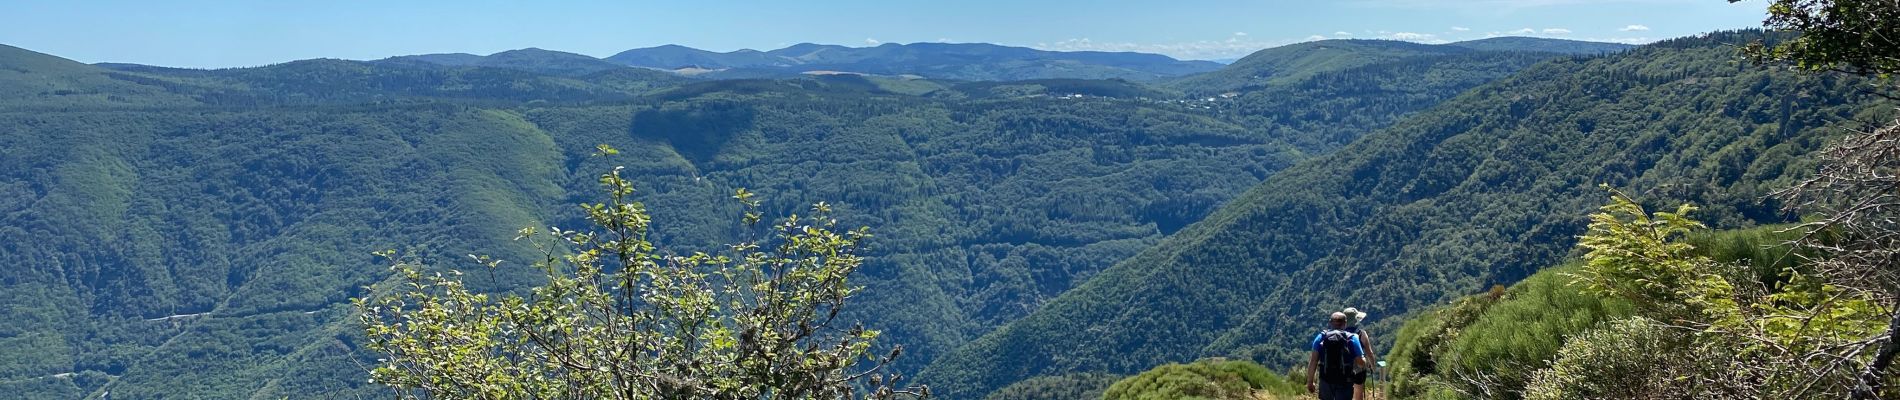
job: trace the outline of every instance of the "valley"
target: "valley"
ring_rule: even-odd
[[[673,45],[635,49],[604,57],[530,48],[480,55],[444,52],[369,60],[314,59],[245,68],[193,69],[121,63],[89,64],[0,44],[0,265],[0,392],[34,398],[336,398],[388,397],[365,367],[383,362],[366,341],[355,299],[382,296],[403,277],[372,253],[399,249],[487,294],[520,293],[546,280],[531,264],[548,255],[515,238],[520,228],[587,228],[580,204],[599,202],[601,173],[619,171],[653,221],[643,238],[677,256],[747,240],[735,191],[754,193],[767,220],[798,214],[823,201],[841,226],[868,228],[854,291],[839,317],[878,331],[872,354],[904,349],[888,367],[946,400],[1046,399],[1128,392],[1140,374],[1247,375],[1239,390],[1295,391],[1280,372],[1305,360],[1305,341],[1324,313],[1350,306],[1374,312],[1364,324],[1415,373],[1396,390],[1421,396],[1462,386],[1417,384],[1473,365],[1418,367],[1464,356],[1433,345],[1460,340],[1442,332],[1494,332],[1500,327],[1437,316],[1509,312],[1519,297],[1561,298],[1593,318],[1629,317],[1623,305],[1583,299],[1550,282],[1573,267],[1607,184],[1656,209],[1692,202],[1715,231],[1750,232],[1802,221],[1772,194],[1809,177],[1844,122],[1892,120],[1896,103],[1875,78],[1758,67],[1737,61],[1736,48],[1786,35],[1741,29],[1634,45],[1520,37],[1428,44],[1388,40],[1316,40],[1263,49],[1225,65],[1135,52],[1055,51],[986,44],[912,43],[853,47],[804,43],[769,51],[714,52]],[[485,269],[469,255],[493,256],[501,266]],[[1481,297],[1509,286],[1512,298]],[[1522,388],[1530,371],[1509,376]]]

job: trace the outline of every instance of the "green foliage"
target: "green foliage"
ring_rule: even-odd
[[[896,76],[919,76],[935,79],[973,81],[1008,81],[1042,79],[1122,79],[1139,81],[1211,71],[1220,68],[1219,64],[1207,61],[1183,61],[1160,55],[1119,52],[1055,52],[982,43],[891,43],[870,47],[853,47],[803,43],[765,52],[748,50],[720,53],[673,45],[629,50],[606,58],[622,64],[665,69],[693,68],[705,71],[696,75],[716,79],[781,78],[807,73],[830,74],[845,73]]]
[[[1523,37],[1509,36],[1511,37],[1498,37],[1451,43],[1447,45],[1478,50],[1497,51],[1538,52],[1583,55],[1598,55],[1628,50],[1637,46],[1626,44],[1582,41],[1547,38]]]
[[[1809,155],[1837,131],[1823,128],[1837,120],[1872,117],[1889,111],[1855,77],[1807,75],[1733,63],[1733,45],[1760,37],[1760,32],[1728,32],[1661,43],[1607,56],[1552,60],[1480,87],[1351,144],[1274,175],[1205,218],[1058,297],[1034,312],[937,359],[919,378],[939,391],[968,390],[948,397],[971,397],[1031,376],[1089,371],[1128,373],[1161,364],[1209,356],[1244,357],[1268,364],[1297,363],[1301,340],[1320,324],[1325,311],[1354,306],[1374,314],[1369,329],[1395,332],[1399,316],[1499,284],[1515,282],[1564,259],[1585,229],[1602,182],[1644,193],[1648,201],[1701,204],[1712,226],[1727,229],[1787,221],[1777,203],[1759,201],[1773,189],[1797,180],[1814,164]]]
[[[23,268],[0,269],[0,296],[7,297],[3,341],[38,340],[36,346],[0,353],[0,365],[24,367],[6,371],[5,381],[65,373],[111,375],[115,398],[201,395],[264,396],[316,388],[348,397],[366,384],[351,352],[351,337],[338,338],[347,300],[387,275],[375,269],[369,251],[401,242],[423,244],[450,254],[481,248],[508,251],[505,241],[471,237],[448,242],[449,233],[506,238],[514,225],[539,224],[537,198],[558,197],[550,171],[529,164],[507,169],[495,166],[550,157],[552,149],[534,140],[539,133],[514,125],[507,115],[452,107],[375,110],[322,109],[239,112],[209,110],[114,110],[49,112],[0,111],[0,145],[9,155],[0,159],[1,188],[0,259]],[[523,283],[504,273],[484,281],[484,286]],[[322,382],[320,387],[295,386],[294,382]],[[464,193],[469,195],[446,199],[438,193]]]
[[[1709,233],[1682,212],[1649,214],[1620,193],[1594,219],[1593,230],[1580,241],[1580,246],[1594,246],[1583,263],[1544,270],[1504,291],[1472,296],[1413,317],[1401,330],[1392,355],[1395,398],[1667,398],[1696,392],[1700,396],[1773,396],[1790,393],[1770,375],[1754,375],[1750,370],[1777,363],[1776,358],[1821,342],[1838,345],[1871,335],[1880,322],[1866,304],[1812,284],[1812,278],[1801,277],[1807,255],[1791,254],[1787,243],[1800,235],[1781,225]],[[1699,286],[1688,284],[1645,286],[1670,280],[1705,279],[1717,281]],[[1825,306],[1805,300],[1823,292],[1839,303]],[[1815,322],[1794,331],[1789,317]],[[1731,289],[1770,288],[1767,293]],[[1712,325],[1724,317],[1736,325]],[[1650,316],[1672,316],[1674,322],[1657,320]],[[1753,342],[1777,337],[1775,345]],[[1821,308],[1834,310],[1823,315],[1810,314]],[[1605,297],[1603,287],[1619,288]],[[1736,391],[1735,385],[1759,392]]]
[[[1450,305],[1427,310],[1408,320],[1400,330],[1389,359],[1393,384],[1389,394],[1395,398],[1518,398],[1534,373],[1544,368],[1572,336],[1598,326],[1604,322],[1629,316],[1632,312],[1628,303],[1586,293],[1570,285],[1570,276],[1581,266],[1567,265],[1546,269],[1506,289],[1496,287],[1492,292],[1459,299]]]
[[[393,387],[404,398],[609,398],[622,399],[891,398],[895,376],[875,373],[899,352],[877,358],[867,353],[878,331],[840,325],[838,317],[849,297],[859,289],[847,280],[863,263],[856,251],[868,230],[837,231],[829,204],[817,203],[803,220],[795,214],[768,228],[772,237],[730,245],[723,254],[672,255],[647,240],[652,219],[642,203],[632,201],[633,187],[617,170],[599,177],[608,201],[580,206],[596,231],[522,229],[517,239],[533,242],[546,257],[534,266],[546,275],[546,283],[526,290],[527,295],[494,295],[471,292],[458,277],[462,272],[425,274],[413,259],[393,265],[403,279],[389,293],[356,300],[369,349],[383,356],[370,379]],[[750,209],[760,202],[742,189],[733,197]],[[492,270],[503,261],[476,256],[474,261]],[[745,226],[759,224],[758,214],[747,211]],[[617,152],[604,144],[601,153]]]
[[[1233,360],[1202,360],[1187,364],[1167,364],[1118,381],[1108,388],[1100,398],[1106,400],[1219,399],[1246,400],[1265,398],[1291,398],[1305,393],[1304,388],[1287,377],[1252,362]]]
[[[1003,323],[1030,313],[1070,288],[1211,212],[1261,179],[1512,70],[1464,64],[1448,76],[1483,68],[1482,75],[1373,90],[1429,68],[1365,70],[1363,86],[1345,74],[1246,109],[1287,115],[1263,119],[1130,93],[1163,93],[1128,82],[1044,81],[1048,88],[1120,96],[1073,99],[980,97],[935,82],[828,76],[768,81],[697,82],[626,69],[557,76],[522,68],[315,60],[244,69],[192,70],[129,65],[93,66],[10,48],[0,56],[0,88],[23,88],[0,106],[0,261],[23,268],[0,269],[0,342],[18,345],[0,355],[0,383],[64,374],[106,373],[114,397],[278,397],[321,392],[343,397],[383,395],[356,365],[372,363],[344,303],[397,276],[368,254],[397,244],[413,244],[424,261],[480,251],[522,265],[540,258],[528,243],[504,241],[520,226],[580,226],[584,220],[547,211],[593,193],[595,172],[613,167],[591,156],[602,142],[616,148],[654,217],[670,223],[652,227],[651,241],[666,248],[710,252],[744,234],[725,218],[743,211],[725,198],[742,185],[758,191],[761,215],[783,215],[829,200],[846,226],[877,226],[881,234],[866,241],[862,291],[840,318],[884,327],[880,343],[905,343],[907,353],[891,370],[914,374],[927,361]],[[506,268],[463,276],[471,292],[486,293],[544,283],[531,269]],[[1323,123],[1300,118],[1362,105],[1366,108]]]
[[[182,105],[196,103],[188,96],[168,92],[161,88],[138,84],[119,78],[106,69],[10,46],[0,45],[0,107],[20,107],[49,108],[83,106],[92,107],[102,106],[141,107]]]
[[[1843,68],[1862,74],[1892,74],[1900,71],[1900,59],[1894,56],[1900,52],[1900,10],[1900,6],[1889,1],[1871,0],[1772,0],[1767,8],[1768,16],[1763,25],[1769,29],[1796,32],[1800,35],[1789,40],[1778,42],[1757,41],[1746,48],[1747,53],[1759,60],[1788,61],[1803,69],[1820,71]]]
[[[1237,355],[1283,364],[1316,311],[1351,304],[1388,317],[1521,277],[1560,258],[1584,223],[1590,184],[1608,182],[1706,206],[1718,228],[1781,220],[1775,205],[1751,201],[1809,165],[1804,155],[1824,140],[1819,122],[1867,116],[1859,80],[1742,70],[1717,56],[1747,33],[1662,43],[1611,57],[1562,60],[1525,69],[1545,56],[1438,50],[1402,44],[1302,50],[1265,68],[1285,75],[1224,74],[1243,93],[1210,101],[1156,100],[1157,90],[1126,82],[1058,81],[989,86],[848,76],[693,83],[636,69],[568,70],[561,62],[468,66],[315,60],[233,70],[187,70],[125,65],[91,66],[7,47],[0,57],[0,262],[23,267],[0,269],[0,344],[0,381],[122,397],[278,397],[309,393],[358,398],[386,394],[355,366],[371,362],[343,302],[399,275],[376,267],[370,250],[413,243],[423,259],[478,252],[521,264],[542,258],[531,245],[503,240],[519,226],[577,226],[588,221],[546,212],[590,194],[604,162],[586,156],[607,142],[620,152],[654,219],[649,240],[661,248],[711,252],[747,233],[726,222],[743,208],[722,200],[740,186],[757,189],[760,215],[788,215],[817,200],[833,201],[842,225],[879,227],[880,236],[866,239],[861,291],[839,318],[884,327],[881,339],[912,345],[893,371],[907,372],[1005,324],[1011,324],[929,368],[959,400],[1032,376],[1088,370],[1126,374],[1206,355]],[[529,269],[462,276],[471,292],[493,294],[547,282]],[[1005,85],[1051,93],[1091,91],[1082,99],[983,95]],[[1352,288],[1325,303],[1311,295],[1322,276]],[[111,383],[66,384],[50,375],[101,376]]]
[[[1104,391],[1124,377],[1105,374],[1084,373],[1033,378],[1016,383],[998,390],[986,396],[983,400],[1092,400],[1101,399]]]
[[[1406,321],[1397,334],[1387,359],[1387,372],[1393,380],[1387,395],[1397,398],[1419,398],[1430,399],[1449,398],[1455,392],[1448,381],[1439,376],[1440,367],[1439,356],[1448,343],[1461,337],[1466,327],[1482,315],[1484,311],[1503,298],[1504,292],[1495,288],[1490,294],[1465,297],[1446,305],[1423,311]],[[1528,278],[1526,282],[1535,281],[1552,273],[1546,271]]]
[[[1857,385],[1861,370],[1841,365],[1862,365],[1873,356],[1855,351],[1836,353],[1878,336],[1887,329],[1883,316],[1890,315],[1871,293],[1842,287],[1798,265],[1783,271],[1778,281],[1758,282],[1754,271],[1689,252],[1695,246],[1680,239],[1682,234],[1701,228],[1701,224],[1682,215],[1693,208],[1684,205],[1678,213],[1650,213],[1620,194],[1598,215],[1579,245],[1591,250],[1584,256],[1588,265],[1578,279],[1588,290],[1635,299],[1642,316],[1658,320],[1669,327],[1696,334],[1697,352],[1719,366],[1681,372],[1676,375],[1706,387],[1699,391],[1729,395],[1788,398],[1818,395],[1845,396]],[[1595,376],[1576,377],[1576,371],[1558,369],[1553,398],[1567,396],[1574,386],[1594,396],[1595,388],[1624,386],[1621,382],[1593,380]],[[1578,350],[1587,353],[1613,351],[1616,347]],[[1634,348],[1630,351],[1655,351],[1648,348]],[[1783,371],[1804,371],[1793,375]],[[1602,356],[1580,355],[1588,359]]]
[[[1690,256],[1694,246],[1683,241],[1684,235],[1707,227],[1686,216],[1696,208],[1685,203],[1674,212],[1647,213],[1634,200],[1620,193],[1614,193],[1611,203],[1592,216],[1588,232],[1577,245],[1589,252],[1584,257],[1587,261],[1577,275],[1577,282],[1589,293],[1628,299],[1643,309],[1644,314],[1668,321],[1705,316],[1732,324],[1737,306],[1734,302],[1735,288],[1707,258]]]
[[[1577,336],[1564,346],[1548,369],[1538,371],[1525,391],[1524,398],[1538,400],[1573,399],[1632,399],[1677,398],[1689,393],[1691,383],[1682,380],[1693,368],[1701,354],[1688,351],[1691,336],[1646,319],[1638,317],[1611,322]]]
[[[1602,298],[1569,286],[1566,272],[1577,268],[1560,267],[1533,276],[1515,285],[1494,305],[1484,310],[1483,314],[1464,327],[1433,354],[1439,366],[1436,373],[1445,378],[1461,393],[1470,393],[1483,398],[1513,398],[1530,379],[1532,373],[1543,368],[1571,336],[1607,321],[1631,315],[1630,306],[1625,302]]]
[[[1042,79],[1037,80],[997,82],[993,81],[974,82],[959,84],[952,87],[956,94],[973,98],[1000,98],[1034,96],[1062,97],[1079,95],[1084,96],[1122,98],[1177,99],[1179,94],[1123,80]]]
[[[1194,95],[1209,95],[1262,88],[1275,85],[1296,83],[1316,75],[1425,55],[1451,54],[1471,51],[1463,48],[1383,40],[1322,40],[1266,49],[1246,56],[1217,71],[1184,77],[1166,82],[1166,86]]]

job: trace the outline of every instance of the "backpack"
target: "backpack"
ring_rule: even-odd
[[[1368,341],[1366,336],[1361,328],[1355,325],[1356,326],[1349,326],[1341,330],[1352,334],[1360,339],[1361,345],[1361,349],[1365,349],[1370,344]],[[1355,364],[1354,369],[1354,373],[1357,374],[1366,371],[1364,368],[1360,367]],[[1368,352],[1366,355],[1370,355]]]
[[[1319,376],[1321,380],[1331,383],[1343,383],[1349,381],[1356,364],[1353,357],[1352,340],[1355,334],[1341,330],[1327,329],[1320,332],[1321,340],[1319,352]]]

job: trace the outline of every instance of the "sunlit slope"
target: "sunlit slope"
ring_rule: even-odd
[[[1735,62],[1734,44],[1758,37],[1752,33],[1724,33],[1714,37],[1674,40],[1607,57],[1554,61],[1478,89],[1321,158],[1311,159],[1272,177],[1206,218],[1101,274],[1035,312],[939,359],[919,377],[950,399],[973,398],[1026,377],[1090,371],[1130,374],[1159,364],[1208,356],[1240,356],[1275,365],[1292,364],[1307,333],[1327,311],[1350,305],[1371,311],[1375,318],[1398,315],[1497,283],[1511,283],[1561,259],[1585,225],[1585,215],[1601,202],[1600,182],[1622,187],[1660,201],[1692,201],[1706,206],[1718,226],[1742,226],[1785,218],[1759,198],[1809,168],[1806,155],[1833,133],[1818,127],[1880,112],[1858,80],[1760,69]]]

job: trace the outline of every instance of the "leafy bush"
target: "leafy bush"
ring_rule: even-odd
[[[1263,395],[1274,396],[1296,396],[1305,393],[1304,388],[1286,376],[1277,374],[1258,364],[1246,361],[1220,360],[1203,360],[1188,364],[1170,364],[1161,366],[1115,383],[1101,397],[1105,400],[1219,399],[1255,399]]]
[[[1124,378],[1116,375],[1093,373],[1080,373],[1028,379],[1005,387],[985,397],[985,400],[1089,400],[1100,399],[1109,387]]]
[[[1641,317],[1636,317],[1613,322],[1578,336],[1563,348],[1550,368],[1536,372],[1526,390],[1526,399],[1538,400],[1579,399],[1671,399],[1684,397],[1681,380],[1693,366],[1696,354],[1684,351],[1691,336]]]
[[[847,280],[863,264],[857,245],[869,235],[867,229],[840,231],[827,203],[817,203],[806,220],[795,214],[764,229],[768,236],[734,244],[718,254],[669,255],[647,239],[651,218],[643,204],[631,201],[632,185],[617,168],[599,178],[609,201],[581,206],[595,231],[521,229],[518,239],[529,239],[546,257],[534,266],[546,274],[547,283],[528,290],[529,295],[492,296],[468,290],[457,273],[427,275],[414,260],[401,259],[394,268],[405,278],[388,293],[356,301],[370,349],[384,356],[371,374],[373,381],[394,387],[401,398],[810,399],[888,399],[907,390],[893,387],[898,376],[878,371],[901,353],[876,356],[869,351],[878,332],[838,319],[848,297],[861,289]],[[742,220],[750,230],[762,221],[752,194],[742,189],[734,196],[748,208]],[[491,269],[502,262],[483,256],[476,261]],[[601,144],[600,153],[615,154],[619,151]]]

